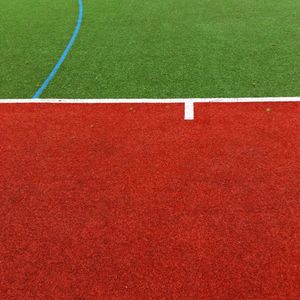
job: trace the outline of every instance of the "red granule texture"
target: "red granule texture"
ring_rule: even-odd
[[[226,299],[230,300],[259,299],[300,299],[299,273],[300,191],[300,105],[296,103],[258,104],[195,104],[196,120],[191,122],[183,120],[183,105],[152,104],[126,105],[82,105],[52,104],[0,105],[0,299],[138,299]]]

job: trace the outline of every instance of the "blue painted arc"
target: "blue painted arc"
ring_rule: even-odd
[[[51,72],[48,77],[43,83],[39,89],[36,92],[32,98],[33,99],[38,99],[42,94],[52,80],[55,76],[58,71],[65,60],[72,47],[80,29],[83,17],[83,5],[82,0],[78,0],[79,10],[78,21],[71,38],[68,44],[60,58]]]

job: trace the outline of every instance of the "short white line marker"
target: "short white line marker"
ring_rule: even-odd
[[[185,100],[184,107],[184,119],[187,120],[194,120],[194,102],[191,100],[187,100],[186,102]]]

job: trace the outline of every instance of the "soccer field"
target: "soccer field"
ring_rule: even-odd
[[[293,0],[267,0],[263,1],[235,0],[167,0],[163,1],[133,0],[92,0],[83,2],[83,20],[76,40],[64,62],[54,78],[40,96],[46,98],[183,98],[232,97],[267,97],[300,96],[300,37],[299,26],[300,2]],[[0,98],[31,98],[46,79],[67,46],[78,20],[79,8],[77,0],[1,0],[0,27]]]

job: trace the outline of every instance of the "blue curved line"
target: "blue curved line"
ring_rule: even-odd
[[[32,99],[36,99],[40,97],[43,92],[47,87],[58,71],[66,58],[79,32],[81,25],[83,17],[83,7],[82,0],[78,0],[79,8],[79,14],[77,24],[72,36],[69,42],[62,55],[48,77],[37,91],[32,98]]]

